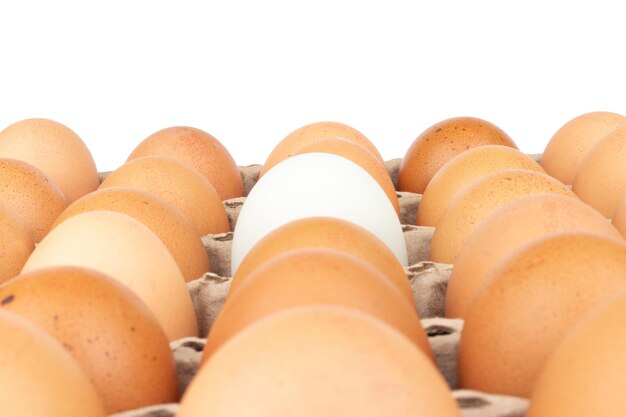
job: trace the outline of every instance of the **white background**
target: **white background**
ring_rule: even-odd
[[[448,117],[479,116],[501,127],[528,153],[540,153],[556,130],[573,117],[590,111],[603,110],[626,114],[626,23],[618,2],[396,1],[211,1],[4,1],[0,6],[0,129],[28,117],[47,117],[68,125],[84,139],[101,171],[116,169],[143,138],[160,129],[175,125],[195,126],[212,134],[222,142],[240,165],[264,162],[271,149],[292,130],[314,121],[333,120],[351,125],[367,135],[386,159],[402,157],[413,140],[427,127]]]

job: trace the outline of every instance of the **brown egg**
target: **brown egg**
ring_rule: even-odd
[[[130,160],[107,176],[101,185],[100,189],[123,186],[135,188],[154,194],[173,204],[194,224],[200,236],[213,233],[221,233],[228,232],[230,228],[227,215],[221,199],[210,182],[195,170],[172,159],[156,156],[150,156]]]
[[[405,300],[402,295],[388,280],[382,273],[355,256],[347,253],[325,248],[307,248],[286,252],[268,261],[251,273],[235,293],[230,294],[225,304],[211,328],[204,351],[203,361],[234,335],[252,323],[279,310],[300,305],[321,304],[341,305],[357,309],[373,315],[397,329],[433,358],[426,335],[413,305]]]
[[[626,389],[626,380],[624,376],[626,369],[626,338],[624,334],[624,324],[626,320],[626,298],[622,292],[615,300],[598,307],[591,312],[572,329],[548,359],[536,384],[530,402],[526,417],[562,416],[575,417],[592,416],[615,417],[622,416],[626,407],[624,393]]]
[[[269,169],[281,161],[293,155],[295,151],[304,146],[315,142],[322,139],[335,138],[343,138],[360,144],[371,152],[383,163],[383,158],[370,140],[360,132],[350,126],[338,122],[328,121],[323,121],[306,125],[295,130],[288,135],[272,150],[260,172],[260,176],[264,175]]]
[[[126,214],[110,211],[89,211],[70,217],[55,228],[37,246],[27,261],[22,271],[24,273],[51,266],[76,266],[88,268],[105,273],[130,288],[148,307],[154,313],[169,339],[173,340],[189,336],[197,336],[197,323],[191,299],[183,277],[174,259],[162,242],[147,226]]]
[[[35,243],[39,242],[48,232],[55,219],[67,206],[66,200],[59,188],[41,171],[28,163],[13,159],[0,159],[0,201],[0,205],[12,214],[22,227],[29,231]]]
[[[503,260],[486,279],[487,283],[467,312],[460,343],[458,368],[460,387],[493,393],[525,397],[529,397],[541,370],[552,351],[576,322],[592,308],[609,299],[619,291],[626,290],[626,243],[622,240],[611,239],[603,236],[575,232],[552,235],[522,247]]]
[[[444,379],[428,357],[392,327],[373,317],[353,309],[336,306],[309,306],[284,310],[257,322],[234,337],[207,361],[192,381],[182,400],[178,417],[222,416],[255,417],[275,416],[326,417],[358,416],[363,417],[388,416],[460,416],[458,408]]]
[[[614,215],[612,219],[612,224],[617,228],[624,238],[626,238],[626,195],[624,197],[618,206]]]
[[[524,245],[536,239],[560,232],[575,231],[594,233],[617,239],[621,237],[618,231],[598,212],[578,199],[556,194],[541,194],[522,197],[504,205],[485,218],[470,236],[456,258],[448,284],[446,298],[446,317],[463,317],[488,276],[501,260]]]
[[[33,322],[50,334],[76,359],[93,383],[100,395],[107,412],[113,413],[156,404],[178,401],[178,382],[173,358],[167,338],[157,320],[140,299],[126,287],[104,274],[84,268],[70,267],[52,267],[21,275],[0,287],[0,307],[13,312]]]
[[[549,141],[541,157],[540,162],[548,174],[567,184],[572,184],[576,174],[583,160],[591,149],[605,136],[618,127],[626,123],[626,118],[619,114],[608,112],[590,112],[573,118],[560,128]]]
[[[243,196],[243,183],[238,167],[231,155],[221,142],[207,132],[196,128],[183,126],[176,126],[163,129],[154,133],[145,139],[133,150],[128,159],[130,160],[145,156],[160,156],[172,158],[194,168],[210,181],[222,200]]]
[[[609,219],[613,217],[621,200],[626,196],[626,139],[626,125],[625,125],[606,136],[593,147],[581,163],[571,188],[581,199],[595,208]]]
[[[488,215],[503,205],[517,199],[528,195],[549,193],[565,195],[575,197],[570,189],[555,179],[540,172],[521,169],[509,169],[496,172],[481,178],[469,185],[456,196],[441,219],[433,235],[430,251],[430,260],[442,263],[454,263],[457,255],[472,233]]]
[[[31,235],[24,227],[22,227],[14,216],[0,205],[0,284],[18,274],[21,270],[24,264],[34,249],[35,245]]]
[[[159,237],[168,249],[176,261],[187,282],[199,278],[211,269],[210,262],[205,248],[195,228],[183,213],[169,202],[151,193],[128,187],[112,187],[98,190],[83,197],[73,203],[62,212],[56,220],[52,228],[70,217],[83,212],[97,210],[109,210],[127,214],[140,221]]]
[[[11,158],[21,160],[30,164],[41,170],[55,182],[64,195],[69,203],[98,188],[99,178],[95,162],[88,148],[79,136],[73,131],[64,125],[52,120],[38,118],[22,120],[9,126],[0,132],[0,158]]]
[[[346,139],[338,138],[332,138],[330,139],[322,139],[311,144],[305,145],[294,152],[293,155],[317,152],[334,154],[348,159],[355,163],[365,170],[373,177],[383,190],[389,199],[399,217],[400,215],[400,210],[396,191],[389,173],[384,164],[370,151],[363,146],[355,142]]]
[[[460,191],[474,181],[489,174],[506,169],[512,169],[516,168],[544,172],[540,165],[530,157],[513,148],[500,145],[483,145],[465,151],[446,162],[433,177],[424,191],[419,204],[416,223],[423,226],[436,226],[450,203]]]
[[[401,163],[398,180],[398,190],[416,193],[423,193],[430,180],[443,165],[455,156],[466,150],[477,146],[490,144],[507,146],[514,148],[518,148],[510,137],[498,127],[487,121],[478,118],[468,117],[457,117],[442,121],[430,127],[418,136],[408,149]]]
[[[229,292],[234,293],[239,286],[246,281],[248,275],[257,269],[264,263],[274,257],[290,250],[306,248],[329,248],[352,254],[366,261],[385,275],[389,280],[404,296],[410,303],[414,304],[414,296],[405,272],[403,268],[391,250],[379,239],[369,231],[353,223],[341,219],[329,217],[309,217],[292,221],[270,232],[253,247],[242,261],[232,279]]]
[[[96,389],[76,361],[62,348],[60,344],[44,331],[27,320],[13,313],[0,309],[0,332],[2,339],[0,346],[0,402],[3,416],[56,417],[106,417],[106,413]]]

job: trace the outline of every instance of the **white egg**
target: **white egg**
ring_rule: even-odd
[[[361,167],[347,159],[335,155],[323,153],[308,153],[291,157],[274,166],[255,185],[245,201],[237,221],[233,236],[231,266],[233,275],[250,249],[269,232],[291,221],[312,216],[325,216],[339,218],[356,224],[371,232],[387,245],[402,265],[408,265],[407,251],[401,225],[395,210],[379,184]]]

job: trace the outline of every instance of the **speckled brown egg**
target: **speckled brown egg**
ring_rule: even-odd
[[[243,196],[243,185],[241,176],[237,165],[229,152],[220,141],[208,133],[197,128],[185,126],[174,126],[157,131],[142,141],[131,153],[128,160],[151,155],[169,157],[194,168],[210,181],[222,200]]]
[[[10,212],[0,206],[0,284],[18,274],[21,270],[24,264],[34,249],[35,245],[31,235],[17,220]]]
[[[151,405],[178,401],[178,382],[173,358],[167,338],[157,320],[141,300],[129,289],[106,275],[86,268],[68,267],[52,267],[21,275],[0,287],[0,308],[16,313],[36,324],[54,337],[81,365],[98,391],[108,414]]]
[[[432,177],[450,159],[464,151],[477,146],[491,144],[518,148],[512,139],[498,127],[488,121],[472,117],[459,117],[444,120],[430,127],[418,136],[408,149],[402,160],[399,172],[398,185],[398,190],[416,193],[423,193]]]
[[[624,197],[618,206],[614,215],[612,219],[612,224],[617,228],[624,238],[626,238],[626,195]]]
[[[528,398],[547,359],[557,345],[574,325],[590,310],[601,303],[605,302],[618,292],[626,290],[626,245],[625,241],[579,232],[552,235],[522,247],[503,260],[487,278],[487,284],[477,296],[466,314],[459,349],[459,385],[463,388]]]
[[[35,166],[52,179],[63,193],[69,203],[98,188],[99,178],[95,162],[88,148],[79,136],[67,126],[49,119],[36,118],[19,121],[9,126],[0,132],[0,158],[11,158],[21,160]]]
[[[37,243],[46,235],[55,219],[67,207],[67,202],[61,191],[53,181],[41,171],[28,163],[13,159],[0,159],[0,201],[0,205],[10,212],[20,224],[31,233],[32,239]]]

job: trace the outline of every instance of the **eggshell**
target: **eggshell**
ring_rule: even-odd
[[[246,281],[248,275],[253,272],[261,265],[272,258],[290,250],[308,248],[329,248],[352,254],[366,261],[385,275],[398,289],[410,303],[414,304],[413,293],[403,267],[388,247],[377,237],[365,229],[353,223],[336,218],[328,217],[308,217],[289,222],[277,228],[262,238],[248,253],[239,266],[236,273],[231,281],[229,293],[233,293],[240,285]]]
[[[512,169],[516,168],[544,172],[540,165],[530,157],[513,148],[500,145],[483,145],[465,151],[454,157],[444,164],[441,168],[433,177],[424,191],[418,207],[416,222],[417,225],[436,227],[449,204],[459,192],[476,180],[489,174],[506,169]]]
[[[129,187],[112,187],[98,190],[83,197],[73,203],[59,215],[52,227],[53,228],[68,218],[82,212],[98,210],[109,210],[127,214],[140,221],[159,237],[171,253],[187,282],[199,278],[211,269],[209,258],[205,248],[194,226],[182,212],[169,202],[153,194]]]
[[[278,143],[271,152],[261,169],[260,176],[262,176],[271,168],[278,163],[292,156],[296,150],[308,144],[310,144],[322,139],[335,138],[343,138],[357,143],[363,146],[371,152],[382,162],[384,162],[382,157],[377,149],[371,141],[360,132],[350,126],[342,123],[331,121],[323,121],[309,124],[301,127],[293,131]]]
[[[599,111],[586,113],[573,118],[561,127],[553,136],[548,143],[541,157],[540,162],[548,174],[567,184],[572,184],[576,174],[582,162],[590,150],[605,136],[620,126],[626,124],[626,117],[610,112]]]
[[[620,203],[612,219],[612,224],[617,228],[624,238],[626,238],[626,195]]]
[[[35,247],[31,234],[23,227],[19,223],[10,212],[0,206],[0,284],[18,274]]]
[[[557,180],[540,172],[521,169],[509,169],[496,172],[481,178],[472,183],[462,190],[450,204],[434,232],[432,239],[429,257],[431,261],[443,263],[454,263],[459,252],[467,241],[472,232],[478,227],[483,220],[499,207],[516,199],[529,195],[551,193],[575,197],[571,190]]]
[[[301,305],[323,304],[340,305],[357,309],[373,315],[397,329],[434,359],[425,331],[422,327],[413,304],[406,301],[398,289],[379,271],[354,255],[327,248],[306,248],[285,252],[266,262],[250,274],[235,293],[230,293],[225,304],[211,328],[204,351],[204,361],[234,335],[261,318],[280,310]]]
[[[157,320],[140,299],[128,288],[102,273],[84,268],[70,267],[51,267],[21,275],[0,287],[0,300],[6,300],[0,307],[5,310],[9,310],[33,322],[50,334],[77,360],[96,388],[108,413],[118,412],[151,405],[178,401],[178,382],[173,358],[167,338]]]
[[[69,203],[98,188],[99,178],[95,162],[88,148],[79,136],[67,126],[52,120],[37,118],[19,121],[9,126],[0,132],[0,158],[9,158],[21,160],[30,164],[41,170],[55,182]]]
[[[579,417],[596,415],[606,417],[615,417],[622,416],[626,407],[626,402],[623,394],[626,390],[626,381],[623,376],[626,371],[626,338],[624,332],[624,324],[626,320],[626,298],[622,292],[617,299],[596,308],[575,326],[549,357],[537,382],[530,401],[527,417],[558,416]]]
[[[66,200],[59,188],[41,171],[28,163],[13,159],[0,159],[0,201],[0,205],[10,212],[23,228],[29,231],[35,243],[39,242],[47,233],[55,219],[67,206]]]
[[[62,348],[60,344],[43,330],[16,314],[0,309],[0,332],[2,339],[0,346],[0,402],[3,416],[56,417],[103,417],[107,415],[98,394],[86,375],[75,360]]]
[[[583,200],[598,210],[606,217],[610,219],[615,213],[620,202],[626,194],[626,138],[626,124],[606,136],[593,147],[581,163],[571,189]]]
[[[48,234],[35,249],[27,261],[22,271],[24,273],[51,266],[81,266],[105,273],[130,288],[147,306],[154,313],[169,339],[173,340],[189,336],[197,336],[197,324],[194,309],[182,275],[174,259],[162,242],[142,223],[126,214],[110,211],[89,211],[68,218]]]
[[[348,159],[365,169],[376,181],[386,194],[394,208],[398,216],[400,216],[399,204],[397,194],[394,185],[388,172],[384,164],[370,151],[363,146],[355,142],[345,139],[335,138],[323,139],[304,146],[295,151],[292,155],[317,152],[334,154]]]
[[[488,121],[471,117],[459,117],[444,120],[430,127],[419,135],[408,149],[401,163],[398,179],[398,190],[416,193],[423,193],[432,177],[450,159],[464,151],[477,146],[491,144],[517,148],[512,139],[502,130]]]
[[[199,236],[214,233],[223,233],[230,230],[227,214],[218,193],[208,180],[195,170],[172,159],[156,156],[148,156],[130,160],[107,176],[100,186],[100,189],[122,186],[136,188],[156,195],[171,203],[186,215],[197,230]]]
[[[489,273],[505,257],[522,246],[536,239],[560,232],[575,231],[594,233],[617,239],[621,238],[619,232],[598,212],[578,199],[556,194],[540,194],[520,198],[504,205],[485,218],[470,236],[456,258],[454,267],[449,279],[446,296],[446,317],[463,317],[475,296],[479,291]]]
[[[503,260],[486,279],[487,283],[467,312],[459,347],[459,387],[500,394],[529,397],[537,379],[548,357],[573,325],[594,307],[606,301],[620,291],[626,290],[626,245],[625,241],[579,232],[569,232],[551,236],[537,240],[519,249]]]
[[[233,235],[231,269],[235,274],[239,265],[250,249],[269,232],[291,221],[312,216],[325,216],[339,218],[356,224],[371,232],[386,244],[404,267],[408,264],[408,258],[401,224],[388,198],[375,180],[364,170],[356,164],[344,158],[332,154],[310,153],[291,157],[277,164],[260,179],[251,191],[241,209]]]
[[[142,141],[131,153],[128,160],[154,155],[172,158],[194,168],[210,181],[222,200],[243,196],[243,183],[238,167],[231,155],[221,142],[207,132],[196,128],[184,126],[174,126],[157,131]]]
[[[241,417],[285,416],[290,415],[303,417],[376,416],[460,416],[457,405],[441,375],[426,355],[397,331],[379,320],[353,309],[334,306],[309,306],[285,310],[259,321],[234,337],[210,358],[196,375],[183,398],[178,416],[183,417],[235,415]]]

